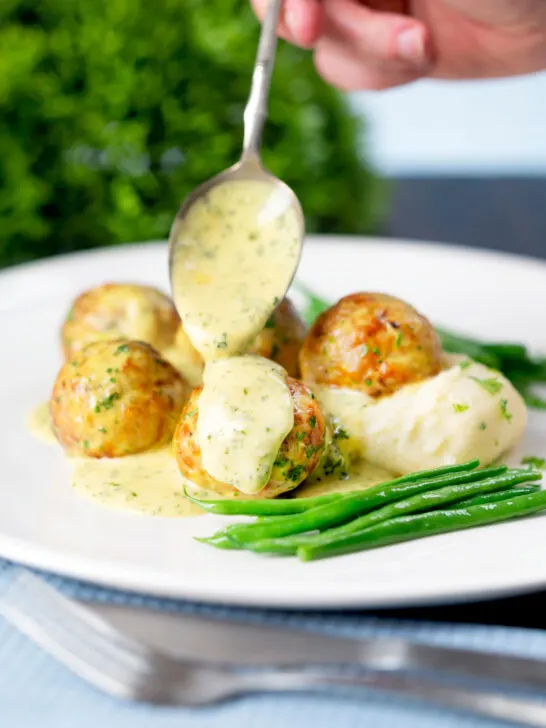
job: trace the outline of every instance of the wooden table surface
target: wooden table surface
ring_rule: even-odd
[[[383,231],[388,236],[458,244],[530,255],[546,259],[546,178],[512,179],[480,179],[407,178],[392,181],[391,213]],[[507,625],[546,629],[546,590],[534,594],[461,605],[381,611],[376,614],[398,618],[424,620]]]

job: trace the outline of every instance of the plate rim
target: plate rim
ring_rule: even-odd
[[[546,268],[546,259],[528,254],[523,254],[512,252],[443,241],[423,240],[412,238],[391,237],[360,234],[351,235],[347,234],[308,234],[305,239],[304,245],[319,245],[330,244],[334,239],[350,246],[359,245],[363,243],[388,245],[393,247],[398,246],[409,246],[422,249],[423,251],[431,249],[440,250],[444,253],[462,254],[470,256],[476,259],[503,259],[507,262],[538,264]],[[0,283],[5,278],[15,274],[38,271],[43,268],[54,266],[60,262],[70,262],[89,257],[101,257],[105,255],[115,254],[128,249],[151,250],[168,244],[167,239],[153,240],[121,243],[95,248],[91,248],[58,254],[9,266],[0,270]]]

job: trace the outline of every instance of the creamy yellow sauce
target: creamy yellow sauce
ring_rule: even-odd
[[[52,429],[49,411],[49,403],[45,402],[34,408],[30,414],[27,421],[27,427],[33,436],[42,441],[52,444],[56,443],[57,441]]]
[[[203,511],[184,496],[184,483],[171,450],[169,446],[139,454],[125,456],[121,458],[77,458],[66,456],[71,469],[72,486],[78,493],[106,506],[139,512],[144,514],[167,517],[180,517],[201,515]],[[35,437],[52,444],[57,442],[51,428],[48,405],[43,403],[33,410],[28,419],[28,428]]]
[[[295,497],[302,498],[334,493],[340,493],[361,490],[376,484],[391,480],[396,476],[387,469],[373,465],[363,460],[352,462],[350,471],[346,477],[340,478],[337,474],[319,477],[314,474],[297,489]]]
[[[302,230],[300,221],[287,193],[267,182],[239,180],[226,183],[216,187],[194,204],[186,217],[178,222],[172,279],[173,298],[183,321],[185,331],[193,344],[207,361],[244,353],[253,337],[262,329],[275,307],[284,296],[296,268],[300,252]]]
[[[203,511],[184,496],[184,485],[170,447],[160,449],[113,459],[69,458],[72,471],[72,485],[77,492],[107,506],[135,511],[150,515],[168,517],[180,517],[201,515]]]
[[[190,385],[192,387],[199,387],[202,383],[204,366],[201,358],[195,358],[195,350],[192,351],[188,348],[183,348],[177,344],[176,346],[165,348],[161,353],[164,358],[177,369]]]
[[[205,470],[217,480],[231,485],[243,493],[252,494],[260,492],[270,480],[273,464],[282,443],[294,425],[293,400],[287,385],[286,373],[277,363],[253,355],[208,362],[204,375],[204,386],[199,398],[199,413],[197,431]]]

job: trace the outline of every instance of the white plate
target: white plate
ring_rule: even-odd
[[[376,607],[461,600],[546,587],[546,516],[427,539],[305,565],[294,559],[261,558],[249,553],[219,551],[193,541],[192,536],[211,534],[223,520],[211,515],[193,519],[162,519],[106,509],[72,492],[60,450],[34,441],[24,426],[31,407],[47,397],[60,362],[58,336],[60,323],[72,298],[87,287],[111,280],[135,281],[167,287],[167,258],[165,245],[155,244],[103,250],[53,259],[0,273],[0,413],[0,555],[17,561],[108,586],[194,600],[272,607],[305,608]],[[301,264],[300,279],[330,300],[358,289],[388,291],[412,302],[437,323],[483,337],[514,339],[546,352],[546,264],[539,261],[467,249],[373,239],[352,242],[339,237],[308,241]],[[517,462],[523,453],[546,456],[546,416],[533,413],[524,444],[514,456]]]

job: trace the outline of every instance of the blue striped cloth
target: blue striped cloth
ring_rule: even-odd
[[[310,695],[288,696],[253,696],[210,708],[162,708],[131,704],[102,694],[81,680],[19,633],[0,617],[0,727],[5,728],[182,728],[284,728],[307,726],[315,728],[461,728],[491,728],[490,721],[452,714],[392,697],[385,698],[372,691],[363,691],[359,698]],[[546,659],[546,633],[535,630],[477,626],[400,622],[354,614],[312,614],[223,608],[155,598],[113,591],[42,573],[42,577],[68,596],[158,608],[179,612],[240,619],[256,623],[304,626],[325,632],[347,636],[402,635],[424,642],[452,646],[481,648]],[[15,572],[15,568],[0,559],[0,596]]]

